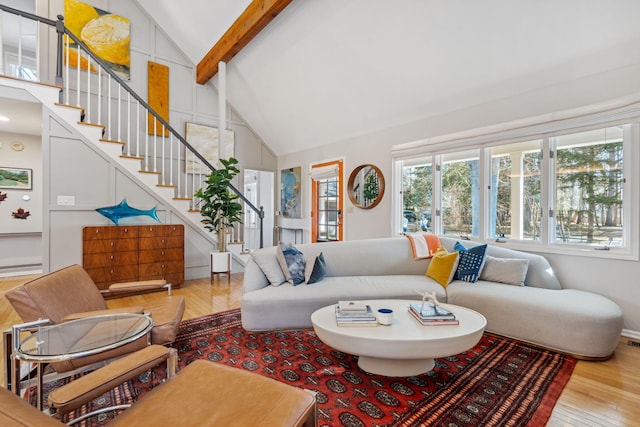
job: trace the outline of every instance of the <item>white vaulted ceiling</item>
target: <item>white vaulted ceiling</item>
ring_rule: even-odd
[[[278,156],[370,133],[592,75],[640,63],[640,0],[482,0],[294,0],[291,4],[235,57],[227,64],[227,97],[229,102]],[[196,65],[250,2],[246,0],[137,0]]]

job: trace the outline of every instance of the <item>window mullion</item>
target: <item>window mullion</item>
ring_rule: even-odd
[[[491,219],[490,209],[491,205],[490,201],[491,197],[491,161],[490,148],[484,148],[480,150],[480,201],[479,217],[480,224],[477,237],[482,241],[489,238],[490,223]]]
[[[432,190],[432,201],[433,205],[432,212],[433,233],[440,235],[443,233],[442,216],[442,159],[440,155],[433,156]]]
[[[555,195],[556,191],[555,184],[555,155],[551,155],[552,151],[555,152],[556,148],[555,142],[550,138],[544,138],[542,146],[543,159],[542,160],[541,189],[541,207],[542,211],[541,220],[541,240],[544,245],[551,245],[555,240],[554,234],[555,227]]]

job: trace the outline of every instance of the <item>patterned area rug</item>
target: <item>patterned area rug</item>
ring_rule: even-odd
[[[294,386],[317,391],[318,409],[318,426],[445,426],[452,427],[475,426],[544,426],[557,400],[573,371],[577,360],[569,356],[543,350],[487,333],[474,348],[454,356],[438,359],[432,371],[418,376],[406,377],[387,377],[366,373],[357,367],[357,357],[337,351],[323,344],[311,330],[253,333],[241,328],[240,313],[237,309],[182,322],[178,338],[171,346],[178,349],[180,369],[196,359],[205,359],[254,372]],[[162,366],[103,396],[104,404],[125,402],[138,399],[163,381],[166,375]],[[87,425],[98,426],[108,422],[114,414],[95,417]],[[84,408],[67,417],[67,421],[88,410]],[[92,406],[102,405],[98,399]]]

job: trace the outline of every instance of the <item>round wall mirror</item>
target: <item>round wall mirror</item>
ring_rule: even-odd
[[[352,203],[359,208],[368,209],[375,207],[381,200],[384,193],[385,183],[383,175],[379,168],[370,164],[364,164],[355,168],[350,175],[348,182],[348,194]]]

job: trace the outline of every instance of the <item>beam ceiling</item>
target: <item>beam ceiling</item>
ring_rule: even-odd
[[[253,0],[245,10],[197,65],[196,80],[198,84],[204,84],[217,74],[218,70],[218,65],[219,61],[228,62],[238,53],[289,4],[293,0]]]

